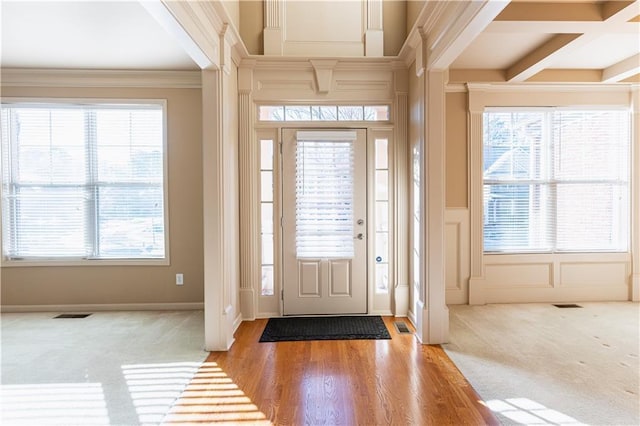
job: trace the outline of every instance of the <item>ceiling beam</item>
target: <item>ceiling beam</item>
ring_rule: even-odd
[[[610,66],[602,71],[602,82],[610,83],[621,81],[636,74],[640,73],[640,54],[635,55]]]
[[[597,3],[545,3],[523,2],[512,2],[496,17],[495,21],[546,21],[550,22],[563,21],[602,21],[602,9]]]
[[[640,6],[638,1],[632,1],[611,0],[601,3],[601,12],[603,20],[607,21],[615,17],[619,21],[628,21],[632,19],[640,13]]]
[[[201,69],[206,69],[217,68],[217,52],[209,46],[203,46],[199,43],[195,41],[195,37],[187,31],[180,21],[161,0],[141,0],[140,3],[147,11],[169,34],[173,36],[184,50]]]
[[[444,37],[440,38],[441,43],[437,45],[432,53],[432,59],[429,68],[436,69],[447,69],[451,64],[477,37],[495,18],[509,4],[507,0],[487,0],[483,3],[471,2],[459,17],[453,27],[448,29],[447,33]],[[472,7],[477,7],[477,10],[473,10]]]
[[[563,54],[567,50],[574,47],[575,44],[585,44],[588,38],[581,34],[558,34],[519,60],[507,69],[506,73],[507,81],[514,82],[521,82],[526,80],[549,66],[557,56]]]

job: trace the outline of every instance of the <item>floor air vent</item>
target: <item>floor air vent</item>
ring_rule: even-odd
[[[553,304],[553,306],[560,308],[582,308],[582,306],[575,304]]]
[[[78,319],[85,318],[91,315],[92,314],[61,314],[53,318],[56,319]]]
[[[405,334],[410,334],[412,333],[410,329],[408,327],[406,323],[402,322],[394,322],[394,325],[398,333]]]

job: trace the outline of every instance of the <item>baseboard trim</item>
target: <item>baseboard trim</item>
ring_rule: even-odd
[[[0,311],[4,313],[51,312],[67,312],[110,311],[168,311],[191,310],[204,310],[204,302],[190,302],[188,303],[143,303],[121,304],[80,304],[58,305],[0,305]]]
[[[233,325],[233,330],[232,334],[236,334],[235,333],[243,321],[243,317],[241,313],[235,318]]]

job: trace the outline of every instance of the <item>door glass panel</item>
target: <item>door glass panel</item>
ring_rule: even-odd
[[[296,147],[296,250],[298,258],[352,258],[354,254],[353,227],[353,210],[354,160],[352,141],[298,141]]]

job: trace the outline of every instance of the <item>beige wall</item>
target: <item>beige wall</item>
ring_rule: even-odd
[[[264,21],[264,10],[263,1],[247,0],[242,0],[239,5],[240,21],[240,27],[239,29],[241,37],[249,53],[253,55],[262,55],[264,51],[263,35]]]
[[[397,56],[406,38],[407,32],[407,4],[405,1],[393,0],[383,0],[383,20],[384,42],[384,56]]]
[[[38,88],[2,88],[2,97],[50,97],[142,99],[146,98],[167,99],[169,221],[171,266],[90,266],[68,267],[4,267],[1,271],[2,278],[1,299],[3,305],[166,303],[203,302],[202,179],[202,160],[201,91],[196,89]],[[184,273],[184,286],[175,286],[175,273]]]
[[[467,93],[447,93],[446,98],[446,208],[464,208],[468,207],[468,187],[467,116]]]
[[[412,28],[416,21],[418,16],[422,9],[425,3],[425,0],[408,0],[407,3],[406,10],[407,14],[406,23],[407,32],[411,31]]]

